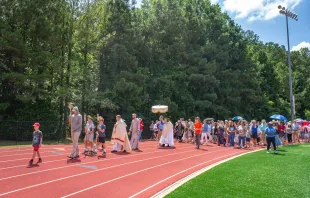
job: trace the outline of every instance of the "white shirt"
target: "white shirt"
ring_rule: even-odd
[[[89,133],[94,129],[94,125],[93,122],[89,123],[90,122],[87,122],[86,127],[87,133]]]

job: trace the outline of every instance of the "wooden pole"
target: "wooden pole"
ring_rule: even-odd
[[[68,107],[70,110],[69,124],[70,128],[71,140],[73,141],[72,125],[72,109],[74,105],[73,103],[69,103],[68,106]]]

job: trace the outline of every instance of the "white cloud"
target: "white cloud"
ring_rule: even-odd
[[[298,51],[303,48],[309,48],[310,50],[310,43],[308,43],[304,41],[305,42],[302,42],[299,44],[295,46],[293,46],[292,51]]]
[[[274,18],[279,15],[278,5],[281,5],[287,8],[292,9],[298,5],[302,0],[224,0],[223,3],[223,9],[226,11],[236,14],[236,18],[239,19],[246,18],[250,21],[261,20],[269,20]]]

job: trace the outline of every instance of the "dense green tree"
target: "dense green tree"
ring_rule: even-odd
[[[169,115],[173,120],[181,117],[190,118],[194,116],[211,117],[218,119],[227,119],[238,114],[248,119],[261,119],[277,112],[289,117],[290,107],[288,80],[287,53],[284,46],[273,43],[263,43],[254,32],[242,30],[227,14],[222,12],[219,5],[212,5],[209,0],[143,0],[140,8],[136,7],[135,1],[123,0],[58,0],[54,1],[40,0],[2,0],[0,10],[0,109],[1,119],[36,120],[60,120],[59,128],[65,138],[67,129],[68,102],[74,102],[79,106],[83,114],[101,114],[108,120],[114,119],[115,114],[120,114],[128,120],[133,112],[148,120],[157,118],[150,110],[152,105],[165,104],[169,106]],[[293,88],[296,105],[296,116],[309,119],[310,105],[310,82],[309,78],[310,54],[309,49],[292,52],[293,78]]]

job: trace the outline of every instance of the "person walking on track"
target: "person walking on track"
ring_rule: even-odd
[[[71,122],[71,130],[73,146],[72,149],[72,153],[67,157],[72,158],[79,158],[79,152],[78,143],[79,137],[81,133],[82,129],[82,118],[81,114],[80,114],[77,106],[73,108],[73,113],[71,117],[70,116]]]
[[[202,124],[199,117],[196,117],[194,126],[195,128],[195,136],[196,148],[198,149],[200,148],[201,132],[202,128]]]
[[[130,144],[126,128],[127,126],[125,122],[121,117],[122,116],[118,115],[116,117],[116,123],[114,126],[111,139],[111,143],[113,144],[113,150],[110,152],[114,153],[120,151],[118,150],[122,150],[124,152],[126,152],[132,150]]]
[[[159,141],[161,137],[163,131],[164,125],[165,124],[163,120],[163,116],[160,116],[159,119],[158,123],[155,124],[157,124],[158,132],[158,137],[157,135]]]
[[[139,150],[139,143],[140,127],[140,122],[138,118],[137,119],[136,114],[132,114],[132,120],[131,125],[129,131],[131,134],[131,138],[130,143],[133,150]]]

